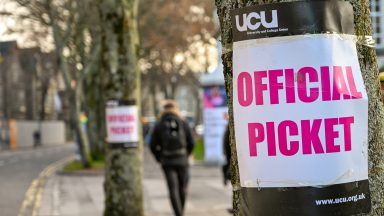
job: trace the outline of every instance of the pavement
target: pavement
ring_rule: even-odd
[[[45,185],[40,208],[36,215],[41,216],[94,216],[103,215],[104,201],[104,194],[103,189],[104,177],[102,174],[74,175],[68,175],[57,173],[50,176]],[[222,182],[220,167],[215,166],[191,165],[191,180],[187,199],[185,216],[229,216],[227,209],[231,207],[231,190],[230,186],[225,187]],[[165,181],[161,170],[147,150],[145,150],[144,157],[144,172],[143,187],[144,195],[144,207],[146,216],[173,216],[171,208]]]
[[[0,151],[0,216],[10,216],[23,215],[31,212],[34,207],[29,201],[31,200],[31,193],[41,186],[36,184],[37,183],[36,178],[38,178],[44,168],[57,161],[67,157],[73,154],[75,150],[74,145],[68,144],[59,146],[49,147],[44,146],[34,149],[25,149],[14,151]],[[23,214],[19,214],[22,208]]]

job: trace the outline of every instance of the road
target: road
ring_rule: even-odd
[[[41,171],[50,164],[66,157],[74,153],[74,145],[67,145],[56,147],[41,148],[33,150],[29,150],[13,152],[0,152],[0,216],[17,216],[27,190],[33,180],[36,179]]]

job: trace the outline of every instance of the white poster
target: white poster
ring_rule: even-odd
[[[127,143],[131,142],[133,143],[139,141],[138,132],[139,120],[138,115],[138,111],[137,106],[117,106],[115,107],[107,107],[106,110],[107,132],[107,141],[110,143]]]
[[[313,34],[248,40],[235,42],[233,46],[233,98],[236,141],[240,172],[241,187],[300,187],[338,184],[368,179],[368,154],[367,150],[368,110],[368,100],[361,73],[356,48],[354,36],[331,34]]]
[[[227,112],[227,108],[204,109],[204,113],[204,157],[206,161],[210,161],[221,162],[224,160],[223,140],[226,127],[227,123],[226,116]]]
[[[227,124],[227,112],[228,112],[226,100],[226,94],[224,86],[209,86],[204,88],[204,95],[203,99],[204,111],[203,115],[204,125],[204,155],[205,161],[222,163],[224,161],[224,157],[223,142],[224,135]]]

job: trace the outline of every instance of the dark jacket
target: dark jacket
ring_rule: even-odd
[[[188,156],[192,153],[194,146],[194,141],[191,130],[188,124],[183,120],[179,118],[176,114],[170,113],[166,113],[162,115],[160,121],[155,126],[152,135],[151,139],[150,146],[151,151],[158,162],[159,162],[164,166],[188,166]],[[161,123],[163,119],[170,115],[174,115],[172,116],[180,119],[182,123],[182,129],[184,130],[186,145],[187,154],[183,155],[180,155],[172,157],[165,157],[162,152],[163,143],[162,138],[162,133],[165,133],[164,128]]]
[[[227,125],[223,139],[223,146],[224,154],[226,157],[226,162],[223,166],[222,168],[224,180],[224,184],[231,180],[231,172],[230,168],[231,160],[231,151],[230,144],[229,129],[228,125]]]

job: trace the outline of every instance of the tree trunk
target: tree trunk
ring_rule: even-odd
[[[108,79],[105,90],[108,98],[112,98],[120,100],[134,100],[139,107],[140,101],[140,75],[137,65],[138,44],[137,21],[137,12],[138,0],[100,0],[100,7],[102,23],[102,47],[104,76]],[[142,181],[142,142],[140,142],[137,148],[121,149],[111,149],[107,147],[107,155],[105,181],[104,187],[105,191],[105,216],[140,216],[144,215],[143,208]]]
[[[85,77],[84,82],[84,92],[86,92],[85,97],[85,104],[86,110],[90,124],[88,124],[88,136],[90,141],[91,153],[93,159],[100,158],[104,153],[104,141],[106,132],[103,126],[105,123],[104,113],[105,111],[105,103],[103,91],[103,79],[100,67],[101,67],[101,58],[102,58],[100,49],[101,45],[100,32],[98,31],[96,32],[92,32],[92,38],[95,38],[91,46],[93,50],[90,60],[88,60],[87,67],[83,71]]]
[[[41,108],[39,117],[40,121],[44,121],[45,120],[46,112],[45,107],[46,101],[46,97],[48,92],[49,84],[49,78],[48,81],[44,80],[46,78],[43,78],[41,92],[41,105],[40,103]]]
[[[79,144],[82,163],[85,168],[90,166],[91,159],[87,134],[80,121],[81,103],[81,89],[78,85],[82,86],[80,81],[72,78],[68,64],[65,57],[63,53],[65,40],[62,36],[59,27],[52,10],[49,10],[51,2],[47,0],[47,6],[51,23],[52,30],[54,42],[56,50],[55,50],[57,55],[59,59],[59,64],[60,70],[63,75],[65,85],[66,89],[66,93],[69,98],[69,101],[71,105],[71,121],[73,125],[74,129],[77,134]],[[71,81],[77,81],[77,86],[73,87]]]
[[[161,86],[160,86],[163,93],[165,99],[171,99],[169,92],[168,84],[166,83],[162,83]]]
[[[82,101],[83,103],[82,97],[83,99],[82,90],[82,83],[80,79],[77,83],[77,85],[68,91],[67,89],[67,92],[69,92],[72,112],[72,120],[74,124],[74,128],[77,133],[77,140],[79,145],[81,158],[83,166],[83,167],[88,168],[91,166],[92,159],[91,155],[89,139],[86,126],[81,122],[80,115],[82,111]]]
[[[176,93],[178,86],[178,77],[177,75],[173,75],[171,76],[170,89],[170,96],[172,100],[175,100],[176,98]]]
[[[196,108],[195,115],[195,121],[196,125],[201,124],[202,120],[202,100],[200,96],[200,88],[196,88],[193,92],[194,98],[196,102],[196,106],[195,110]]]
[[[359,61],[369,99],[368,127],[369,127],[368,135],[369,149],[369,176],[372,204],[372,211],[369,215],[375,216],[384,215],[384,192],[382,188],[384,184],[384,177],[383,179],[384,169],[383,120],[383,113],[382,104],[380,101],[380,89],[378,79],[378,71],[376,57],[374,48],[358,43],[357,46]],[[265,0],[261,1],[251,0],[216,0],[216,4],[221,27],[222,45],[224,51],[222,56],[224,67],[224,73],[228,95],[228,101],[230,121],[229,120],[232,158],[232,183],[234,190],[234,203],[235,215],[241,215],[239,208],[242,202],[241,199],[239,174],[237,156],[234,135],[233,106],[232,99],[233,95],[232,86],[232,28],[230,16],[230,9],[239,8],[247,6],[268,3],[275,3],[281,1]],[[363,38],[372,35],[369,5],[369,1],[365,0],[361,1],[353,0],[349,0],[353,6],[354,10],[355,34]]]
[[[71,109],[71,116],[75,133],[76,131],[77,140],[79,147],[80,154],[83,167],[88,168],[90,167],[90,163],[92,160],[90,152],[88,136],[87,132],[80,119],[81,107],[80,92],[79,88],[74,90],[70,90],[70,101],[72,102]]]
[[[150,85],[149,83],[150,87],[151,97],[153,109],[153,113],[156,118],[159,114],[159,112],[157,98],[157,85],[155,83],[151,83]],[[151,82],[155,82],[157,81],[153,81]]]

